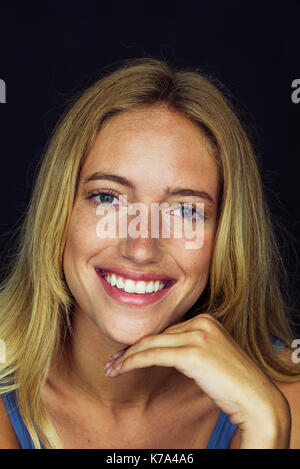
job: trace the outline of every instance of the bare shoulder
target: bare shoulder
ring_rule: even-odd
[[[286,382],[274,380],[274,382],[279,389],[285,397],[288,402],[290,408],[292,423],[290,449],[300,449],[300,398],[299,400],[300,392],[300,378],[298,381],[290,382]],[[287,362],[291,363],[291,353],[288,349],[283,349],[280,353],[280,358]]]
[[[300,392],[300,380],[296,382],[275,382],[275,383],[285,397],[288,402],[290,410],[292,422],[291,435],[290,445],[290,449],[300,449],[300,398],[299,400]]]
[[[0,449],[20,449],[20,445],[11,423],[5,405],[1,396],[0,397]]]

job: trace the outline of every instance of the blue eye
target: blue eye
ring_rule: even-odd
[[[202,210],[198,210],[198,209],[191,206],[192,207],[187,207],[186,204],[180,204],[180,206],[176,208],[175,207],[174,213],[176,210],[180,210],[181,214],[182,217],[189,220],[190,221],[195,221],[199,219],[205,219],[204,213]]]
[[[112,203],[114,199],[117,199],[118,201],[118,194],[112,191],[100,191],[93,193],[87,197],[89,198],[87,199],[93,199],[99,205],[117,205]],[[99,200],[97,202],[96,199],[98,196]]]
[[[207,218],[204,214],[204,211],[198,208],[199,207],[195,208],[192,204],[182,203],[178,203],[177,206],[173,207],[171,211],[176,215],[176,213],[179,209],[180,213],[179,216],[189,221],[195,222],[200,219],[203,220]],[[96,205],[101,205],[114,206],[119,204],[120,202],[119,198],[120,194],[111,190],[105,191],[97,191],[89,195],[86,199],[92,199]],[[117,199],[117,203],[113,203],[115,198]],[[97,197],[100,200],[96,200]]]

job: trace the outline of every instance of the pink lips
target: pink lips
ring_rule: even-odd
[[[132,306],[146,306],[155,303],[168,294],[171,289],[176,282],[176,280],[157,274],[146,272],[148,273],[139,273],[121,269],[96,269],[97,275],[104,289],[108,295],[120,303]],[[125,278],[130,278],[134,280],[160,280],[166,284],[166,287],[159,291],[147,294],[142,294],[128,293],[110,285],[103,277],[107,273],[114,273],[122,276]]]
[[[117,268],[102,268],[98,267],[100,268],[96,268],[96,271],[99,271],[102,275],[107,273],[108,274],[114,273],[120,276],[134,280],[138,281],[139,280],[147,281],[156,280],[160,280],[165,283],[171,281],[175,282],[175,279],[169,277],[163,274],[161,274],[154,272],[143,272],[133,271],[116,267]]]

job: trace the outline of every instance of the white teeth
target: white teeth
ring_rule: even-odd
[[[124,289],[127,293],[134,293],[135,289],[135,282],[129,279],[126,279]]]
[[[135,285],[135,293],[144,294],[147,292],[148,292],[147,289],[148,285],[146,285],[146,283],[142,281],[138,281]],[[149,291],[152,292],[152,291],[153,290]]]
[[[113,274],[112,273],[110,282],[112,286],[115,286],[117,282],[117,279],[115,274]]]
[[[151,281],[147,284],[146,289],[146,293],[152,293],[154,290],[154,283],[155,282]]]
[[[120,289],[124,289],[124,285],[125,286],[123,281],[121,277],[118,277],[117,280],[116,287]]]
[[[123,290],[127,292],[127,293],[146,294],[159,291],[165,287],[165,284],[159,281],[160,280],[147,282],[141,281],[136,282],[130,279],[123,279],[122,277],[116,276],[113,272],[113,274],[104,276],[105,280],[111,285]]]

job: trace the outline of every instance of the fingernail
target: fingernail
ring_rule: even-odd
[[[125,349],[121,349],[123,350],[120,350],[111,355],[111,357],[110,358],[114,360],[115,359],[121,356],[125,351]]]
[[[118,372],[121,368],[123,364],[122,360],[119,364],[118,362],[118,364],[115,368],[115,372],[116,370]]]
[[[112,366],[110,366],[106,369],[105,374],[107,376],[108,376],[112,370]]]
[[[112,367],[113,368],[111,372],[110,370],[110,376],[113,377],[118,376],[119,372],[119,371],[121,368],[123,364],[123,362],[121,362],[117,364],[114,368]]]
[[[105,370],[113,364],[114,360],[115,359],[111,359],[111,360],[107,362],[104,366],[104,368]]]

